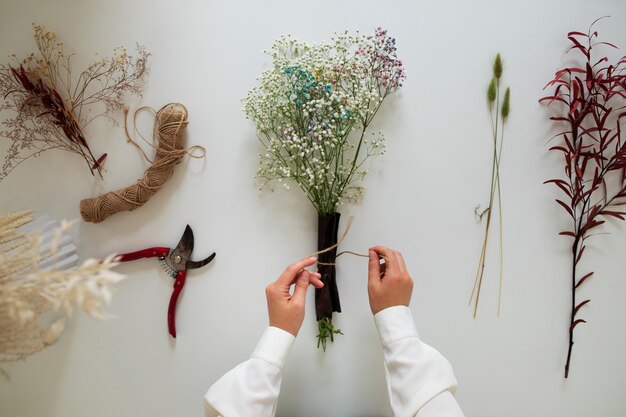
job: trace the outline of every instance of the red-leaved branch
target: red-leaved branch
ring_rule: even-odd
[[[552,138],[560,141],[549,149],[562,155],[564,166],[563,176],[545,181],[558,187],[563,194],[562,198],[556,200],[570,220],[572,226],[558,234],[571,238],[571,310],[568,328],[569,342],[564,374],[566,379],[569,375],[575,328],[586,321],[581,316],[581,309],[591,301],[579,294],[582,285],[594,276],[592,271],[580,271],[579,265],[589,238],[598,234],[598,228],[610,218],[626,220],[626,212],[620,207],[626,204],[626,145],[621,125],[626,114],[626,77],[625,73],[626,55],[612,64],[607,56],[596,57],[596,51],[602,47],[618,48],[611,43],[598,41],[598,32],[592,29],[599,19],[590,26],[588,33],[572,31],[566,36],[572,44],[567,52],[575,55],[578,64],[559,70],[545,88],[551,94],[539,100],[557,111],[550,119],[558,125],[560,132]]]

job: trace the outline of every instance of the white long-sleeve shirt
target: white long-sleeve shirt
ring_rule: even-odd
[[[450,364],[440,353],[419,339],[415,324],[410,309],[404,306],[394,306],[377,313],[374,319],[384,350],[385,369],[391,407],[394,417],[463,417],[463,413],[452,395],[456,389],[457,383]],[[250,359],[231,370],[210,387],[205,396],[205,412],[207,417],[274,417],[276,410],[284,364],[296,337],[287,332],[275,327],[267,327]]]

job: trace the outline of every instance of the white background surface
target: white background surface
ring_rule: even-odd
[[[0,415],[8,417],[201,416],[203,392],[226,371],[247,358],[267,323],[263,288],[288,263],[315,250],[317,215],[297,189],[258,193],[254,179],[259,149],[252,124],[242,116],[240,100],[271,61],[260,52],[286,32],[311,42],[328,39],[334,31],[346,29],[369,32],[381,24],[397,39],[398,53],[405,61],[408,79],[400,93],[387,100],[375,123],[388,137],[388,154],[374,161],[362,204],[342,210],[357,217],[343,248],[362,252],[373,244],[385,244],[402,250],[416,283],[411,307],[423,339],[436,347],[453,363],[460,385],[457,397],[467,416],[626,416],[625,244],[626,225],[611,223],[588,251],[583,267],[595,268],[596,276],[579,293],[593,300],[583,311],[588,324],[578,327],[570,380],[562,380],[569,311],[569,260],[567,239],[556,236],[567,221],[553,200],[557,192],[541,182],[562,173],[561,163],[545,146],[550,133],[546,110],[537,103],[542,88],[563,61],[568,30],[585,30],[597,16],[613,15],[597,26],[604,38],[626,48],[626,5],[621,1],[394,1],[261,1],[0,1],[0,56],[33,52],[31,21],[50,25],[78,55],[77,64],[90,61],[94,53],[109,54],[114,46],[141,43],[153,54],[143,104],[159,107],[171,101],[182,101],[190,110],[189,143],[207,147],[206,161],[187,161],[177,168],[174,178],[147,205],[132,213],[117,214],[100,225],[80,223],[74,232],[84,258],[175,243],[188,222],[196,233],[196,258],[217,251],[217,259],[208,267],[192,273],[178,307],[178,340],[168,340],[165,317],[172,281],[162,275],[156,260],[143,260],[118,267],[129,278],[120,285],[109,311],[119,318],[98,323],[79,315],[58,344],[20,364],[8,366],[12,381],[0,380]],[[347,256],[340,259],[338,273],[343,312],[335,321],[345,332],[325,354],[315,349],[313,303],[286,367],[278,416],[390,416],[381,353],[367,301],[365,260]],[[94,150],[109,152],[105,182],[91,178],[78,156],[51,152],[18,168],[0,184],[0,212],[32,208],[56,218],[79,218],[79,199],[131,184],[146,168],[136,151],[125,143],[121,129],[104,124],[89,131]],[[473,219],[473,206],[486,202],[491,163],[488,113],[483,103],[493,57],[500,50],[505,60],[504,83],[512,86],[512,111],[507,131],[502,170],[505,247],[505,275],[502,317],[496,319],[497,277],[496,246],[491,246],[478,320],[473,319],[467,304],[483,230]],[[152,123],[146,117],[141,125],[149,132]]]

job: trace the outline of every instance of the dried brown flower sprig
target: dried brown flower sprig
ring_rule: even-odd
[[[12,170],[24,161],[51,149],[58,149],[78,154],[84,158],[91,172],[102,175],[102,164],[107,154],[97,157],[91,152],[83,130],[97,117],[106,117],[115,122],[111,115],[124,107],[124,96],[129,93],[141,97],[149,54],[142,45],[137,45],[137,57],[131,57],[123,47],[115,48],[113,56],[101,58],[87,67],[76,78],[73,74],[72,64],[73,53],[65,53],[63,44],[55,33],[41,25],[33,24],[34,36],[38,49],[37,54],[32,54],[20,61],[12,54],[13,64],[0,64],[0,91],[3,101],[0,105],[0,113],[7,112],[11,115],[3,121],[0,136],[7,138],[11,143],[0,171],[0,180],[7,176]]]

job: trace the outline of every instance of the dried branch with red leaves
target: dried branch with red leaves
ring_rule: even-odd
[[[149,55],[141,45],[137,47],[138,56],[134,58],[128,55],[125,48],[116,48],[112,57],[102,58],[90,65],[76,77],[72,76],[72,54],[65,54],[62,43],[55,33],[40,25],[34,24],[34,37],[39,51],[20,61],[13,55],[14,64],[0,64],[0,95],[4,101],[0,103],[0,112],[9,115],[2,121],[3,129],[0,136],[8,139],[11,143],[0,171],[0,180],[7,176],[13,169],[26,160],[50,149],[58,149],[78,154],[84,158],[91,173],[102,174],[102,166],[106,153],[97,158],[93,155],[83,132],[84,128],[101,115],[112,120],[112,113],[123,108],[126,93],[141,95]]]
[[[590,26],[588,33],[571,31],[567,36],[572,45],[567,52],[575,54],[579,64],[559,70],[545,88],[551,90],[551,94],[539,100],[558,112],[549,119],[559,126],[560,132],[552,138],[560,141],[549,149],[562,156],[564,164],[564,177],[551,179],[545,182],[556,185],[565,196],[555,201],[561,206],[571,222],[571,227],[558,234],[571,238],[571,309],[568,327],[569,342],[564,374],[565,378],[569,376],[574,340],[574,332],[578,325],[586,322],[581,316],[581,309],[591,301],[580,294],[583,284],[593,277],[593,271],[580,271],[579,265],[588,241],[609,218],[626,220],[626,212],[619,207],[626,204],[626,142],[623,137],[621,124],[626,112],[626,55],[612,64],[607,56],[597,58],[594,53],[601,47],[618,48],[611,43],[598,41],[598,33],[592,29],[599,19]]]

